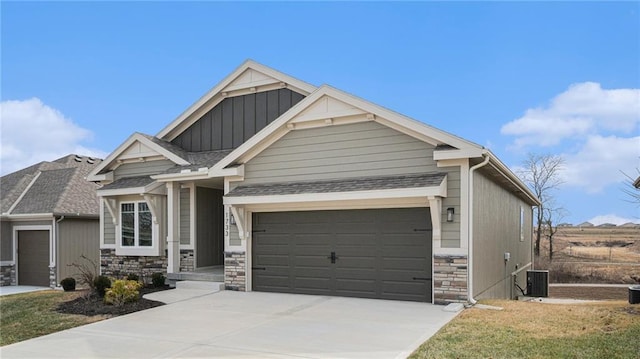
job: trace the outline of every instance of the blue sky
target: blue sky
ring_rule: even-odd
[[[564,184],[555,197],[568,212],[565,222],[640,222],[640,207],[625,201],[622,171],[637,177],[640,159],[640,2],[605,3],[493,2],[329,3],[121,2],[1,2],[2,174],[45,160],[52,160],[72,151],[104,157],[135,131],[154,135],[248,57],[317,86],[325,83],[490,148],[505,163],[515,169],[529,152],[559,154],[565,158]]]

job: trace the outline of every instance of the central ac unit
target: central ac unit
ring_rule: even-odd
[[[548,297],[549,279],[549,270],[527,270],[527,295],[534,297]]]

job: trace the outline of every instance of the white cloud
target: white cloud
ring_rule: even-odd
[[[567,185],[582,187],[589,193],[594,193],[602,191],[604,187],[625,181],[626,178],[622,172],[629,174],[636,173],[635,169],[640,167],[640,136],[627,138],[625,137],[592,135],[588,137],[585,143],[576,153],[566,153],[562,155],[565,160],[565,165],[561,175]]]
[[[628,223],[633,223],[640,224],[640,218],[626,218],[618,216],[614,214],[608,214],[604,215],[599,215],[587,221],[595,225],[600,225],[605,223],[609,223],[617,225],[620,225]]]
[[[501,134],[517,136],[513,144],[519,148],[532,145],[547,147],[559,144],[563,139],[574,138],[603,131],[628,134],[637,129],[640,122],[640,89],[602,89],[599,83],[585,82],[572,85],[564,92],[552,99],[547,107],[528,109],[523,116],[504,125],[501,129]]]
[[[28,100],[12,100],[0,102],[0,114],[2,121],[0,128],[0,170],[2,174],[10,173],[41,161],[51,161],[69,154],[76,154],[104,158],[107,154],[103,151],[86,147],[81,144],[91,139],[93,135],[90,131],[79,126],[65,116],[59,111],[46,105],[36,97]]]

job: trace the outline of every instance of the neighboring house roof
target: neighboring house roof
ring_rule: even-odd
[[[584,222],[578,225],[580,227],[593,227],[594,225],[592,223],[588,222]]]
[[[227,194],[228,197],[241,196],[285,195],[292,194],[321,193],[327,193],[394,189],[428,187],[440,185],[446,176],[446,173],[432,173],[426,174],[395,176],[362,177],[343,180],[311,181],[279,183],[259,185],[254,185],[238,186]]]
[[[96,191],[100,186],[85,180],[86,175],[102,160],[87,157],[83,157],[72,154],[50,162],[43,162],[6,175],[0,178],[1,194],[1,207],[2,215],[55,214],[70,214],[88,216],[99,216],[99,202]]]

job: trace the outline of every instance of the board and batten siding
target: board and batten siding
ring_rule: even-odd
[[[13,252],[13,238],[11,222],[7,221],[0,221],[0,261],[14,261]]]
[[[180,220],[179,224],[180,232],[180,245],[190,245],[191,243],[191,198],[190,199],[191,189],[189,188],[181,188],[180,193]]]
[[[65,219],[57,224],[57,249],[56,253],[58,257],[57,264],[57,278],[58,282],[63,279],[69,277],[79,278],[80,273],[77,268],[69,265],[75,263],[86,266],[91,269],[94,267],[87,260],[80,258],[83,256],[87,257],[91,261],[99,266],[100,262],[100,255],[99,220],[97,219]]]
[[[175,165],[172,161],[168,160],[156,160],[152,161],[130,163],[126,163],[121,165],[114,170],[114,179],[117,180],[122,178],[155,175],[163,172]]]
[[[217,150],[234,149],[238,147],[304,98],[302,94],[286,89],[279,89],[258,93],[226,98],[205,114],[171,142],[188,151],[196,152]]]
[[[107,208],[106,204],[103,204],[104,208],[103,209],[103,223],[102,221],[103,229],[103,244],[108,245],[115,245],[116,241],[115,226],[111,214]]]
[[[498,298],[510,298],[517,294],[512,283],[511,273],[530,262],[532,253],[531,241],[532,219],[532,207],[515,195],[493,181],[481,172],[477,170],[474,174],[473,193],[473,241],[473,269],[474,273],[473,280],[474,295],[477,299]],[[524,288],[526,284],[526,271],[521,271],[517,279],[520,286]],[[521,207],[524,211],[524,241],[520,240],[521,235],[520,229]],[[510,253],[511,259],[505,263],[504,252]]]
[[[245,164],[245,177],[242,185],[259,184],[298,181],[313,181],[378,176],[444,172],[448,172],[448,197],[443,200],[443,218],[446,218],[446,208],[453,207],[460,213],[460,167],[438,167],[433,157],[434,146],[378,123],[373,121],[352,124],[291,131],[255,157]],[[456,222],[442,224],[442,247],[456,248],[460,246],[460,231],[459,216],[456,216]]]

